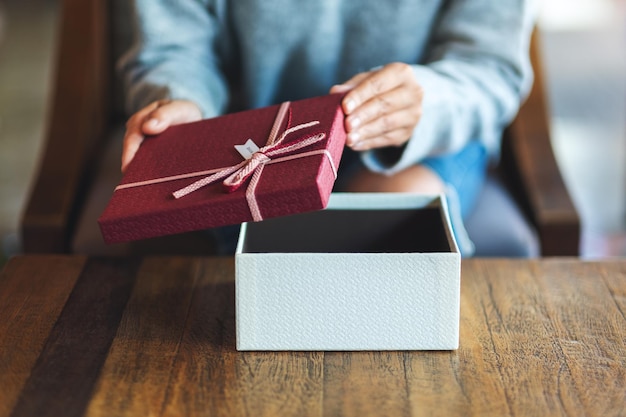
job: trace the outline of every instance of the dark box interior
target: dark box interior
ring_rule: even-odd
[[[257,223],[248,223],[243,249],[243,253],[413,253],[452,252],[440,207],[429,207],[408,209],[362,210],[330,209],[265,220]]]

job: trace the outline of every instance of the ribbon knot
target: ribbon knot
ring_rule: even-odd
[[[264,165],[271,161],[271,158],[260,150],[253,154],[251,158],[247,160],[243,167],[240,168],[226,178],[223,182],[225,189],[229,192],[233,192],[240,188],[241,185],[258,169],[263,169]]]

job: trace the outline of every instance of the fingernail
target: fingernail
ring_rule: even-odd
[[[364,148],[364,143],[362,142],[358,142],[351,146],[351,148],[354,150],[363,150]]]
[[[149,127],[157,128],[160,123],[160,120],[155,118],[153,118],[149,120],[148,121],[147,123]]]
[[[349,114],[353,112],[356,107],[356,103],[354,100],[350,99],[351,100],[347,100],[345,104],[346,108],[346,112]]]
[[[338,93],[349,91],[349,90],[353,87],[345,84],[336,84],[338,85],[334,85],[331,89],[333,92]]]
[[[361,136],[358,132],[350,132],[347,137],[347,144],[352,147],[353,147],[357,146]]]
[[[355,129],[362,124],[360,118],[352,116],[354,117],[348,117],[348,123],[351,129]]]

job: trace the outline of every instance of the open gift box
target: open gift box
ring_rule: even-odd
[[[444,197],[409,194],[347,194],[332,194],[326,210],[271,219],[258,223],[247,223],[242,226],[236,256],[236,312],[237,350],[449,350],[458,348],[460,292],[460,256],[449,223]]]
[[[342,95],[329,95],[232,114],[183,125],[172,126],[163,133],[145,140],[123,176],[99,222],[105,242],[115,243],[251,221],[243,224],[236,259],[237,348],[243,350],[380,350],[455,349],[458,345],[460,256],[450,228],[445,201],[442,197],[407,194],[334,194],[326,210],[345,142],[344,116],[341,106]]]

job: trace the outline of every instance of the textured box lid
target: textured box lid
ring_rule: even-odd
[[[334,181],[345,142],[344,117],[340,104],[342,95],[335,94],[242,112],[171,127],[161,134],[145,140],[126,172],[99,221],[105,243],[116,243],[220,226],[320,209],[326,206]],[[239,188],[232,184],[227,187],[231,192],[226,192],[221,179],[176,199],[193,188],[187,188],[198,181],[223,172],[234,175],[238,172],[245,178]],[[261,149],[247,163],[234,147],[246,143],[250,139]],[[268,138],[275,138],[267,148]]]
[[[236,257],[237,348],[243,350],[406,350],[454,349],[458,347],[460,288],[460,256],[447,220],[445,202],[442,197],[407,194],[333,194],[327,210],[286,217],[243,226]],[[396,244],[384,247],[375,242],[379,238],[386,239],[389,231],[400,239]],[[415,246],[410,241],[412,232],[431,234],[417,237]],[[418,218],[412,218],[410,213],[418,211]],[[355,233],[346,237],[346,231]]]

